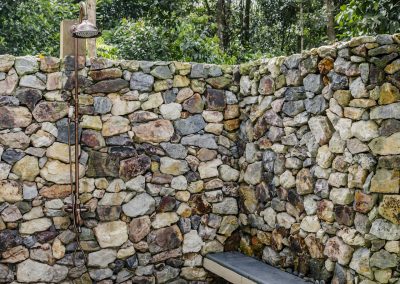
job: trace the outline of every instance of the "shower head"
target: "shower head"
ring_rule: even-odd
[[[80,18],[79,23],[78,25],[74,25],[71,30],[72,36],[76,38],[83,38],[87,39],[99,37],[101,33],[97,27],[97,26],[92,23],[88,20],[86,4],[84,2],[80,2]]]
[[[101,33],[96,26],[87,20],[83,20],[81,23],[72,27],[72,36],[76,38],[88,38],[86,39],[92,38],[100,37]]]

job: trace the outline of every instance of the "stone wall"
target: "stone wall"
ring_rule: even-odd
[[[81,267],[73,268],[73,253],[76,245],[69,215],[63,211],[63,206],[71,201],[70,197],[67,134],[68,130],[68,102],[74,83],[72,57],[62,62],[54,58],[15,57],[4,55],[0,57],[0,130],[1,157],[0,170],[0,251],[1,255],[0,282],[60,282],[77,279],[76,283],[120,283],[129,279],[136,283],[184,283],[188,281],[206,281],[208,276],[202,266],[202,255],[229,247],[229,237],[238,226],[238,206],[235,197],[239,172],[231,167],[237,159],[235,144],[240,115],[238,101],[232,81],[233,67],[182,63],[95,60],[91,62],[82,61],[79,80],[84,88],[79,98],[81,117],[79,137],[81,144],[80,161],[80,201],[90,208],[90,213],[83,213],[84,223],[80,237],[82,247],[88,254],[87,270],[83,265],[83,255],[78,253],[76,263]]]
[[[400,206],[399,183],[400,155],[400,36],[382,36],[354,38],[349,42],[317,48],[299,55],[271,59],[241,66],[240,101],[243,118],[240,133],[239,162],[241,173],[239,194],[240,198],[241,250],[262,259],[268,263],[299,275],[334,283],[400,283],[399,257],[400,253]]]
[[[400,115],[400,35],[384,36],[356,38],[349,42],[312,50],[303,54],[262,60],[238,66],[220,66],[194,63],[93,60],[80,60],[80,81],[82,92],[79,98],[81,116],[80,127],[80,201],[91,209],[85,213],[80,242],[88,257],[88,265],[84,266],[83,253],[73,254],[77,244],[69,215],[62,210],[70,200],[67,134],[69,101],[74,84],[72,59],[0,56],[0,283],[20,282],[91,283],[222,283],[202,268],[203,256],[210,252],[238,250],[307,278],[337,283],[374,281],[384,283],[399,281],[400,227],[399,223]]]

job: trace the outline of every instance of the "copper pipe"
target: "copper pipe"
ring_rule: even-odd
[[[78,46],[78,40],[79,39],[75,38],[75,99],[74,121],[75,135],[75,190],[73,206],[74,210],[74,214],[78,229],[78,232],[81,232],[80,223],[81,220],[78,206],[79,196],[79,138],[79,84],[78,79],[79,81],[78,68],[79,61]]]
[[[81,1],[80,6],[79,24],[72,27],[71,32],[73,37],[75,38],[74,43],[74,70],[75,88],[74,95],[74,114],[72,119],[72,114],[69,113],[68,120],[68,146],[70,178],[71,196],[71,203],[66,206],[65,211],[72,213],[73,221],[73,227],[75,234],[77,245],[73,253],[73,262],[76,267],[75,259],[77,251],[79,250],[83,253],[85,264],[87,261],[87,256],[82,247],[80,241],[81,226],[83,223],[81,212],[85,212],[89,210],[87,206],[81,206],[79,198],[79,147],[80,149],[79,140],[79,73],[78,75],[79,67],[79,38],[93,38],[101,35],[96,26],[87,21],[87,12],[85,3]],[[70,128],[71,118],[74,122],[75,142],[74,148],[75,150],[74,160],[75,164],[75,168],[74,179],[73,174],[71,143],[71,132]],[[71,103],[69,103],[70,108]]]

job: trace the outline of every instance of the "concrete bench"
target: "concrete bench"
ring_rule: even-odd
[[[220,253],[208,254],[204,260],[204,265],[205,269],[234,284],[253,284],[257,283],[264,284],[274,284],[297,283],[308,283],[300,278],[264,263],[256,259],[237,252],[224,252]]]

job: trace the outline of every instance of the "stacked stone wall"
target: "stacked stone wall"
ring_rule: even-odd
[[[362,37],[332,46],[325,46],[295,55],[270,59],[241,66],[240,103],[243,114],[240,132],[239,162],[241,173],[239,193],[241,234],[240,250],[300,276],[335,283],[399,283],[400,224],[399,165],[400,157],[400,81],[399,36],[382,35],[375,37]]]
[[[82,214],[84,221],[79,243],[88,256],[87,267],[83,266],[83,254],[78,251],[74,264],[73,253],[77,246],[69,214],[63,211],[63,207],[70,202],[68,142],[68,103],[74,87],[73,57],[62,61],[54,58],[16,57],[3,54],[0,58],[0,156],[0,251],[1,255],[0,282],[21,282],[92,283],[182,283],[211,280],[202,266],[203,255],[228,248],[235,249],[235,241],[230,241],[231,234],[239,227],[236,194],[238,186],[239,171],[233,169],[238,158],[235,146],[240,113],[236,92],[238,88],[232,83],[233,67],[172,62],[113,61],[104,59],[80,62],[79,81],[82,87],[79,99],[81,117],[80,122],[80,202],[90,208],[90,212]],[[76,136],[71,123],[72,142]]]
[[[91,210],[85,214],[79,243],[89,258],[85,267],[83,253],[74,254],[77,244],[70,217],[62,208],[72,200],[70,196],[67,134],[70,126],[73,141],[76,134],[68,123],[69,102],[74,86],[73,59],[0,56],[0,283],[22,282],[85,283],[222,283],[201,266],[206,253],[238,250],[308,279],[338,283],[365,282],[395,283],[399,281],[400,229],[399,221],[400,119],[400,35],[363,37],[290,56],[266,59],[237,66],[221,66],[195,63],[94,60],[80,59],[79,81],[82,86],[79,101],[81,115],[79,135],[80,201]]]

